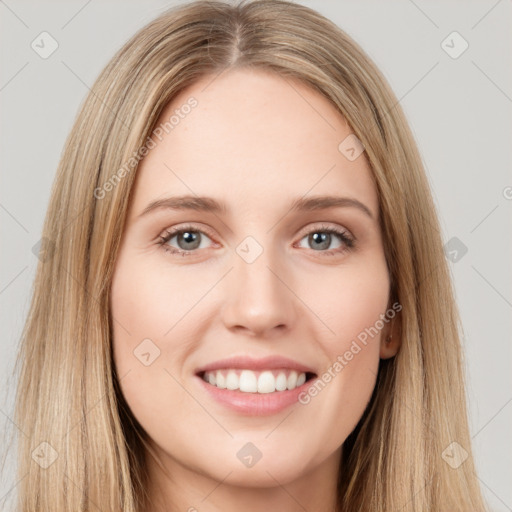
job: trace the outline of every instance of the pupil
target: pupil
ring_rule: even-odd
[[[317,245],[319,240],[320,240],[320,248],[325,249],[329,247],[330,243],[330,237],[331,235],[327,233],[321,233],[320,235],[317,233],[315,233],[309,236]]]
[[[189,246],[184,249],[188,250],[192,248],[197,248],[198,245],[197,242],[199,238],[197,235],[192,232],[182,232],[181,236],[184,240],[186,244],[197,244],[192,247]]]

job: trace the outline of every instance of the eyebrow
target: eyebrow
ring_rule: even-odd
[[[209,197],[188,195],[186,196],[178,196],[165,198],[156,200],[148,204],[138,217],[142,217],[153,211],[160,210],[190,210],[220,214],[226,214],[229,210],[224,202]],[[294,200],[290,206],[290,211],[297,212],[321,210],[333,208],[348,207],[352,207],[356,208],[364,213],[373,220],[374,217],[370,209],[364,204],[355,198],[320,195],[306,198],[301,198]]]

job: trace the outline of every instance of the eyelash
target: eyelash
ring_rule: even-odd
[[[321,225],[311,230],[304,234],[300,240],[313,233],[325,233],[338,235],[339,238],[345,247],[323,251],[314,251],[329,257],[339,255],[354,248],[356,239],[345,230]],[[197,249],[193,251],[187,251],[174,248],[166,243],[173,238],[173,237],[190,231],[203,234],[207,236],[211,239],[212,237],[208,232],[191,225],[186,225],[179,228],[168,230],[163,233],[159,238],[158,244],[165,251],[175,255],[188,256],[198,251]]]

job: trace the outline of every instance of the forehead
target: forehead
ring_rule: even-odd
[[[326,98],[299,81],[260,70],[237,70],[206,76],[182,91],[164,109],[157,126],[162,126],[172,118],[172,128],[161,132],[160,139],[153,136],[156,145],[144,158],[139,166],[132,208],[135,214],[141,212],[149,201],[172,195],[192,195],[216,197],[236,208],[266,208],[307,195],[335,194],[354,197],[364,201],[374,213],[378,210],[378,200],[370,168],[363,154],[351,162],[340,150],[339,145],[352,131],[344,118]]]

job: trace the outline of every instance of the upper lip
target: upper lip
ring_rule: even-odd
[[[306,373],[315,373],[314,370],[307,366],[288,358],[276,355],[274,355],[256,359],[249,356],[237,356],[219,360],[196,369],[195,373],[199,374],[203,372],[229,368],[238,369],[260,370],[273,369],[291,369]]]

